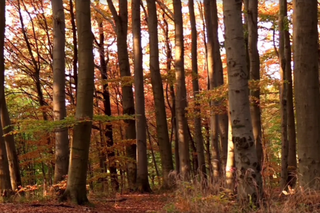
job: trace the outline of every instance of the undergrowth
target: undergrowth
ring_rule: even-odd
[[[288,193],[278,188],[271,188],[267,186],[265,187],[263,200],[261,200],[259,208],[253,205],[243,206],[239,205],[237,201],[236,194],[231,190],[226,188],[223,180],[216,182],[211,181],[195,175],[190,181],[183,181],[176,177],[176,189],[174,193],[174,199],[167,203],[160,212],[178,213],[182,212],[195,213],[269,213],[312,213],[320,212],[320,191],[310,190],[290,190]]]

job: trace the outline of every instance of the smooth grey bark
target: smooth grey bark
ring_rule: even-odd
[[[179,150],[180,172],[181,176],[187,179],[189,175],[190,171],[189,145],[188,137],[187,132],[187,123],[185,114],[186,100],[185,72],[184,67],[184,50],[183,31],[182,8],[181,4],[181,0],[173,0],[174,13],[175,43],[175,67],[176,89],[176,123],[178,136]]]
[[[147,149],[146,126],[145,107],[144,84],[143,74],[142,59],[141,34],[140,8],[140,0],[132,0],[131,11],[132,9],[132,28],[133,38],[134,72],[135,98],[136,118],[135,123],[136,121],[137,160],[137,189],[141,192],[150,192],[151,190],[148,179],[148,172]]]
[[[78,78],[79,76],[77,98],[76,113],[75,117],[78,122],[75,126],[73,140],[71,144],[70,160],[67,184],[66,190],[60,199],[69,199],[76,204],[86,204],[88,201],[86,191],[86,184],[89,150],[91,136],[91,132],[93,113],[93,103],[94,81],[94,70],[93,47],[93,35],[91,31],[91,23],[90,0],[76,0],[76,12],[77,32],[79,36],[79,71]]]
[[[299,0],[293,0],[293,28],[294,70],[294,84],[296,108],[297,134],[298,147],[297,145],[299,165],[298,172],[299,183],[301,187],[319,189],[320,185],[317,180],[320,175],[320,157],[319,153],[320,147],[320,130],[320,116],[319,112],[320,104],[318,73],[318,45],[317,12],[317,0],[311,0],[307,1]]]
[[[55,121],[59,121],[63,120],[66,116],[65,93],[65,18],[63,4],[63,0],[51,0],[52,7],[53,19],[53,34],[54,38],[53,43],[53,113]],[[68,132],[67,128],[59,128],[55,134],[55,162],[54,179],[54,183],[58,183],[64,179],[68,172],[69,148]]]
[[[191,59],[192,57],[192,73],[193,81],[192,79],[193,90],[193,94],[195,102],[196,102],[194,110],[195,117],[194,121],[195,135],[196,148],[197,152],[198,169],[204,176],[206,173],[206,169],[205,162],[203,138],[201,128],[201,114],[200,105],[198,102],[197,104],[199,91],[198,68],[198,62],[197,57],[198,59],[197,46],[198,45],[197,40],[198,36],[197,35],[196,22],[194,8],[194,2],[193,0],[189,0],[188,2],[189,8],[191,30],[192,42]]]
[[[131,76],[130,69],[128,50],[127,40],[128,22],[128,2],[125,0],[119,0],[119,15],[117,12],[115,7],[111,0],[107,0],[108,5],[114,19],[116,25],[117,43],[118,55],[120,71],[120,77],[126,77]],[[131,190],[135,190],[135,186],[137,177],[136,154],[136,143],[131,145],[127,146],[126,152],[127,156],[130,160],[127,164],[127,173],[129,188]],[[121,84],[122,92],[122,98],[123,114],[128,115],[134,115],[135,113],[132,86],[131,84]],[[135,121],[130,119],[125,120],[126,124],[125,131],[125,139],[130,140],[135,140],[136,136]]]
[[[0,126],[0,188],[2,196],[6,195],[5,190],[11,190],[12,188],[10,180],[10,174],[8,160],[6,145],[7,145],[8,147],[9,143],[6,143],[5,139],[3,136],[3,127],[1,123]],[[4,60],[4,49],[5,27],[6,18],[5,13],[5,8],[6,2],[5,0],[1,0],[0,3],[0,15],[1,13],[0,20],[0,85],[0,98],[1,102],[0,106],[2,111],[5,104],[4,89],[4,75],[5,71]],[[13,151],[15,150],[10,150]],[[10,156],[13,157],[15,156]]]
[[[148,14],[148,23],[150,51],[150,68],[152,89],[154,98],[155,109],[157,129],[157,134],[160,152],[160,156],[162,165],[163,187],[166,188],[170,187],[171,184],[169,178],[169,174],[173,169],[172,152],[171,145],[169,140],[167,120],[164,98],[164,94],[162,80],[159,63],[158,30],[157,31],[158,24],[156,8],[155,1],[147,0]]]
[[[237,181],[238,185],[237,189],[238,195],[237,193],[238,198],[241,203],[251,203],[258,205],[261,198],[262,191],[261,167],[258,159],[253,137],[250,108],[248,84],[249,74],[246,61],[246,53],[244,39],[244,34],[242,22],[242,0],[233,1],[225,0],[223,2],[223,8],[226,38],[225,39],[227,59],[229,95],[229,115],[231,120],[232,130],[232,140],[234,144],[235,156],[235,162],[237,170]]]
[[[257,27],[258,19],[258,0],[245,0],[246,20],[248,32],[248,52],[250,80],[260,81],[260,61],[258,49],[257,45],[258,41],[258,25]],[[257,156],[261,165],[263,161],[263,151],[261,138],[262,132],[260,101],[260,91],[259,84],[257,84],[257,88],[252,89],[250,92],[251,98],[252,96],[253,101],[251,105],[251,112],[253,131],[255,144],[257,152]]]

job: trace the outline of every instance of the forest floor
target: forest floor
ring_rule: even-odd
[[[60,203],[54,199],[50,200],[36,200],[30,201],[26,200],[22,202],[4,203],[0,204],[0,212],[3,213],[67,213],[80,213],[84,212],[89,213],[140,213],[147,212],[145,213],[167,212],[163,208],[173,195],[167,194],[129,194],[127,195],[122,195],[114,199],[106,198],[103,196],[98,196],[96,195],[89,198],[91,203],[94,205],[90,206],[77,206],[67,203]]]

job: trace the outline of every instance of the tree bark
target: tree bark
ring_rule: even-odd
[[[53,49],[53,112],[55,121],[60,121],[66,118],[65,91],[65,18],[63,4],[63,0],[51,0],[52,7],[53,19],[54,26],[53,27],[54,34]],[[55,134],[55,164],[54,179],[54,183],[58,183],[59,181],[63,180],[65,176],[68,172],[69,148],[68,132],[67,128],[59,128]]]
[[[257,45],[258,41],[258,29],[257,25],[258,19],[258,0],[245,0],[246,19],[248,31],[248,47],[249,67],[250,79],[256,82],[260,82],[260,61],[258,49]],[[258,83],[256,88],[252,89],[250,92],[251,98],[252,96],[253,101],[251,105],[251,112],[253,131],[255,144],[257,152],[258,161],[262,164],[263,160],[263,151],[261,137],[261,120],[260,97],[260,87]]]
[[[214,40],[213,36],[214,32],[213,28],[212,15],[210,0],[204,0],[204,10],[206,26],[207,36],[207,59],[208,77],[209,83],[208,81],[208,86],[209,90],[213,90],[216,86],[215,72],[217,72],[215,65],[217,63],[214,59]],[[217,180],[221,175],[221,162],[219,149],[218,124],[218,116],[214,110],[216,103],[213,99],[210,102],[211,111],[210,109],[210,133],[211,143],[212,155],[211,162],[213,171],[213,177]]]
[[[116,25],[117,43],[119,64],[120,70],[120,74],[121,78],[131,76],[128,52],[127,40],[128,18],[128,4],[126,0],[119,0],[119,16],[111,0],[107,0],[109,8],[115,21]],[[128,174],[128,182],[130,190],[135,190],[135,186],[137,177],[137,168],[135,160],[136,158],[136,143],[131,145],[127,146],[126,153],[127,151],[127,156],[130,160],[127,164]],[[122,94],[123,114],[128,115],[134,115],[135,113],[132,86],[131,84],[126,83],[121,85],[122,89]],[[136,138],[135,121],[130,119],[125,120],[126,124],[125,137],[128,140],[135,140]]]
[[[3,127],[1,123],[0,124],[0,187],[1,193],[2,195],[4,190],[11,190],[13,186],[16,190],[17,185],[15,187],[13,183],[11,187],[10,178],[10,174],[8,160],[6,145],[11,148],[9,153],[14,155],[13,156],[9,155],[10,156],[13,163],[15,163],[14,159],[18,156],[14,156],[15,152],[14,142],[12,145],[13,140],[8,143],[9,141],[6,142],[5,138],[3,136]],[[4,50],[5,28],[5,24],[6,20],[5,9],[6,2],[5,0],[1,0],[0,3],[0,15],[1,13],[0,20],[0,88],[1,112],[3,112],[6,107],[5,99],[4,94],[4,75],[5,71],[4,60]],[[15,170],[11,171],[11,172],[15,174]],[[3,116],[1,116],[1,117],[3,121]],[[13,169],[15,168],[10,168]]]
[[[156,119],[157,125],[157,133],[160,152],[160,156],[163,170],[162,174],[163,178],[163,183],[162,187],[167,188],[171,186],[172,184],[169,179],[169,174],[173,169],[172,152],[171,145],[169,139],[168,131],[167,118],[165,109],[164,94],[162,81],[159,64],[158,31],[157,29],[158,25],[157,15],[155,1],[147,0],[148,14],[148,27],[149,31],[150,51],[150,63],[151,81],[153,94],[154,98]]]
[[[195,133],[195,137],[197,152],[197,156],[199,171],[200,172],[204,175],[206,174],[205,159],[204,152],[204,147],[202,134],[201,127],[201,115],[200,104],[198,103],[197,102],[199,98],[198,96],[199,92],[198,68],[197,51],[197,44],[198,46],[197,39],[197,35],[196,22],[194,8],[194,2],[193,0],[189,0],[188,5],[189,3],[190,23],[191,26],[192,44],[191,56],[192,60],[192,75],[193,79],[192,81],[193,89],[193,93],[195,104],[194,112],[195,116],[194,123]]]
[[[88,202],[86,191],[86,182],[91,132],[93,113],[93,103],[94,81],[94,70],[93,47],[93,35],[91,29],[90,0],[76,0],[76,10],[77,32],[79,36],[79,82],[77,96],[76,115],[77,123],[74,128],[74,134],[73,141],[71,145],[70,161],[67,185],[66,190],[62,196],[62,200],[68,199],[77,204],[84,204]]]
[[[296,105],[297,134],[299,163],[299,183],[301,187],[306,187],[315,189],[319,189],[320,185],[317,180],[320,175],[320,157],[319,153],[320,145],[319,141],[320,139],[320,120],[319,122],[320,116],[319,112],[320,104],[318,73],[318,45],[317,12],[317,0],[311,0],[307,1],[299,0],[293,0],[293,26],[294,72],[295,97]]]
[[[232,131],[232,140],[234,144],[235,152],[235,161],[237,169],[237,179],[238,185],[237,189],[238,193],[238,198],[241,203],[247,203],[251,202],[257,206],[261,197],[262,191],[261,169],[254,143],[254,137],[252,131],[252,125],[251,121],[248,82],[249,73],[247,69],[243,27],[242,22],[241,7],[242,9],[242,0],[237,0],[235,1],[223,0],[223,7],[226,38],[225,40],[226,44],[227,61],[229,85],[229,114],[231,119]]]
[[[182,9],[181,4],[181,0],[173,0],[174,13],[175,39],[175,66],[176,88],[176,122],[178,135],[179,149],[180,173],[183,178],[187,179],[189,175],[190,169],[189,148],[189,144],[187,132],[187,123],[185,115],[186,99],[185,73],[184,68],[184,51],[183,30]]]
[[[134,66],[134,74],[135,96],[136,120],[136,127],[137,139],[136,137],[137,145],[137,187],[140,192],[150,192],[151,190],[148,179],[148,162],[147,158],[146,127],[145,107],[144,88],[143,70],[142,63],[141,33],[140,10],[140,0],[132,0],[132,22],[133,44]]]
[[[281,187],[284,188],[287,186],[288,174],[288,138],[287,129],[288,125],[287,124],[288,120],[287,105],[287,88],[288,86],[286,80],[286,76],[287,67],[286,69],[287,64],[285,52],[285,40],[284,36],[286,24],[285,20],[286,16],[286,8],[287,10],[286,0],[281,0],[279,3],[280,8],[279,21],[279,50],[280,72],[281,81],[280,86],[280,99],[281,121],[281,138],[282,142],[281,147]],[[289,64],[292,62],[290,60]]]

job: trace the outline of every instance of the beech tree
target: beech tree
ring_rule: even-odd
[[[320,116],[319,112],[320,102],[318,74],[318,55],[317,2],[316,0],[302,1],[304,0],[293,0],[293,28],[294,70],[294,85],[296,108],[297,132],[297,148],[299,160],[298,176],[300,186],[309,188],[319,189],[320,185],[316,179],[320,176],[320,156],[318,151],[320,148],[320,134],[319,130],[320,126]]]
[[[53,58],[53,106],[54,120],[57,121],[62,120],[66,117],[65,94],[65,32],[65,20],[63,4],[63,0],[54,0],[50,2],[52,3],[53,21],[54,25]],[[68,161],[69,149],[68,132],[66,128],[60,128],[55,134],[55,165],[54,184],[64,179],[64,177],[68,172]]]
[[[173,166],[171,145],[169,139],[168,130],[167,117],[165,109],[164,94],[163,86],[162,82],[162,78],[160,74],[159,59],[159,51],[158,42],[159,44],[158,35],[158,23],[156,7],[155,1],[147,0],[148,14],[148,26],[150,46],[150,68],[152,89],[154,98],[155,109],[157,130],[157,136],[159,144],[160,151],[160,155],[162,166],[163,187],[167,189],[170,185],[169,174],[173,170]]]
[[[74,128],[74,133],[73,140],[71,144],[70,160],[67,184],[67,188],[61,198],[63,200],[68,199],[77,204],[84,204],[88,202],[86,188],[87,169],[90,143],[93,112],[94,72],[93,49],[93,36],[91,30],[91,23],[90,0],[76,0],[76,18],[78,39],[79,43],[79,71],[76,112],[75,118],[76,116],[77,123]]]
[[[229,115],[231,120],[232,130],[232,140],[234,144],[235,156],[235,162],[237,170],[237,180],[238,184],[237,191],[240,202],[249,202],[249,200],[257,205],[261,196],[262,189],[261,168],[257,156],[252,129],[250,110],[250,106],[248,90],[248,83],[249,75],[246,60],[246,55],[243,29],[241,13],[242,4],[241,0],[232,1],[224,0],[223,3],[223,7],[225,30],[225,41],[227,58],[228,78],[229,80],[228,85],[229,89],[228,93],[229,99]]]

